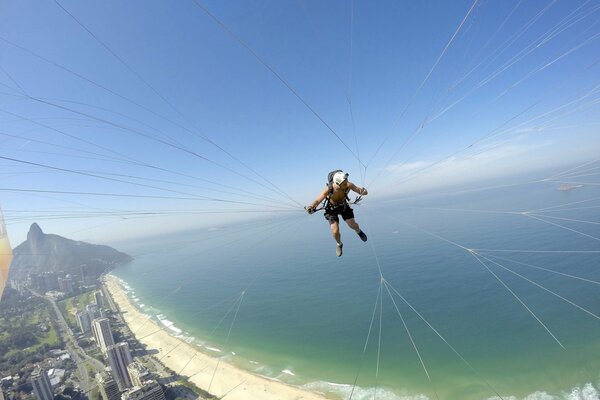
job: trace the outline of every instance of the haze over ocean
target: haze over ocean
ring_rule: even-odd
[[[130,296],[148,314],[173,324],[171,332],[192,338],[211,354],[257,373],[347,398],[360,367],[354,399],[373,398],[375,387],[379,398],[411,398],[486,399],[495,397],[494,389],[507,398],[528,399],[594,399],[599,395],[588,383],[598,384],[600,367],[600,303],[598,261],[600,226],[572,220],[593,222],[598,213],[589,200],[600,196],[598,187],[588,186],[562,192],[554,184],[540,183],[447,196],[390,201],[354,207],[357,220],[369,235],[369,242],[363,244],[347,226],[342,227],[345,255],[336,259],[326,221],[321,214],[280,216],[269,219],[121,244],[120,249],[135,257],[135,261],[112,272],[131,287]],[[547,223],[526,215],[503,213],[537,210]],[[430,327],[396,294],[400,293],[427,321]],[[534,267],[539,267],[586,279],[581,280]],[[370,325],[370,336],[364,359],[363,350]],[[386,283],[380,284],[379,264]],[[469,363],[475,373],[455,352]],[[518,252],[495,250],[526,250]]]

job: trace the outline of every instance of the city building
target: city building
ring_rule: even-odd
[[[110,326],[109,320],[106,318],[99,318],[92,321],[92,330],[96,343],[103,353],[106,355],[107,347],[114,345],[114,340]]]
[[[58,289],[58,276],[56,272],[44,272],[42,273],[30,273],[28,279],[29,277],[29,283],[32,288],[42,293],[49,291]]]
[[[123,391],[132,386],[127,369],[127,366],[133,361],[130,353],[129,346],[126,342],[121,342],[107,347],[107,356],[112,372],[112,376],[116,381],[121,391]]]
[[[100,391],[103,400],[120,400],[121,398],[120,391],[117,383],[111,376],[107,374],[103,375],[99,373],[96,377]]]
[[[12,376],[8,376],[0,379],[0,385],[2,388],[6,388],[11,386],[13,384],[14,380]]]
[[[69,275],[67,275],[63,278],[58,278],[58,283],[59,291],[60,291],[66,294],[72,294],[74,291],[73,278]]]
[[[144,382],[142,386],[136,386],[122,394],[121,399],[124,400],[166,400],[165,395],[161,387],[156,380],[152,380]]]
[[[52,368],[48,370],[47,375],[50,381],[51,386],[54,387],[58,386],[63,380],[65,375],[66,371],[65,369],[56,368]]]
[[[133,362],[127,366],[128,373],[133,386],[143,386],[143,382],[151,380],[153,376],[151,372],[139,362]]]
[[[89,332],[91,328],[91,321],[89,315],[87,311],[83,311],[81,312],[77,312],[76,315],[78,325],[81,332],[85,334]]]
[[[50,380],[45,369],[41,368],[37,368],[31,375],[31,383],[37,400],[53,400],[54,396],[51,385]]]
[[[90,319],[93,320],[99,318],[103,318],[104,316],[101,309],[100,309],[98,305],[94,304],[89,304],[87,305],[86,306],[86,310],[90,316]]]
[[[99,309],[103,307],[103,299],[102,292],[100,291],[95,291],[97,292],[94,292],[95,303]]]

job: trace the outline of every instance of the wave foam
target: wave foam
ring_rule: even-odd
[[[524,397],[520,400],[596,400],[600,399],[600,393],[590,382],[581,387],[575,387],[570,390],[570,392],[563,392],[556,395],[552,395],[542,391],[537,391]],[[503,398],[506,400],[518,400],[520,399],[514,396],[511,396]],[[492,397],[486,400],[501,400],[496,396]]]
[[[569,400],[596,400],[600,398],[600,394],[597,389],[593,387],[592,383],[587,383],[581,390],[578,388],[572,391],[569,397]]]
[[[311,382],[301,386],[301,388],[309,391],[335,395],[337,397],[348,398],[352,392],[352,398],[356,400],[372,400],[376,392],[376,398],[382,400],[429,400],[429,397],[423,394],[409,395],[399,395],[389,390],[382,388],[369,388],[355,387],[353,391],[353,385],[322,381],[317,381],[315,382]]]

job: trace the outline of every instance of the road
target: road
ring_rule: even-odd
[[[95,386],[94,377],[90,377],[86,366],[90,365],[95,372],[103,372],[105,367],[103,363],[94,358],[87,355],[82,348],[78,345],[73,332],[66,321],[55,300],[32,291],[33,295],[42,298],[51,304],[56,316],[55,320],[57,325],[57,329],[58,333],[65,344],[66,348],[77,367],[78,373],[80,380],[80,387],[82,391],[87,392],[91,390]]]

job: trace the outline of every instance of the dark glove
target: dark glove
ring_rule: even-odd
[[[308,214],[313,214],[315,211],[314,207],[310,206],[306,207],[305,206],[305,210],[306,210]]]

